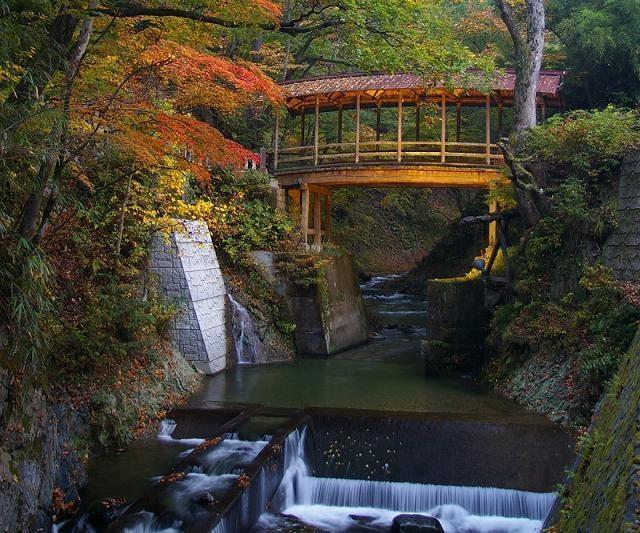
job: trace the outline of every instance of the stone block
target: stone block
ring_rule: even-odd
[[[206,223],[197,221],[185,221],[181,231],[174,233],[169,240],[157,234],[152,240],[150,268],[157,276],[164,295],[178,304],[183,310],[172,322],[170,337],[185,359],[197,365],[200,370],[206,373],[218,372],[226,366],[227,340],[225,298],[226,292],[222,276]]]
[[[456,278],[445,280],[428,280],[426,293],[427,305],[427,322],[443,326],[460,327],[473,327],[487,324],[488,319],[488,313],[484,305],[484,284],[481,279],[473,280],[468,280],[464,278]]]
[[[226,290],[220,269],[208,269],[206,270],[201,270],[185,272],[186,282],[193,302],[201,300],[214,298],[226,295]]]
[[[299,353],[314,355],[330,355],[339,351],[364,343],[368,340],[368,331],[365,312],[356,275],[353,259],[347,255],[330,258],[325,267],[323,283],[309,287],[290,286],[287,290],[296,326],[294,336]]]
[[[193,221],[185,220],[180,222],[180,227],[173,235],[176,245],[180,246],[181,243],[211,243],[211,236],[206,222],[202,221]]]

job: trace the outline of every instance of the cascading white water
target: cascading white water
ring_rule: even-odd
[[[231,294],[227,294],[232,307],[232,330],[237,360],[237,364],[258,364],[266,362],[266,356],[264,346],[257,334],[256,329],[251,316],[247,309],[234,299]]]
[[[544,519],[555,498],[554,494],[542,494],[495,488],[489,488],[384,482],[376,481],[306,477],[298,485],[297,503],[304,505],[322,505],[342,507],[369,507],[393,510],[406,513],[419,513],[443,505],[457,505],[476,515],[485,516],[524,517],[539,520]]]
[[[444,486],[420,484],[311,477],[304,449],[305,430],[293,432],[285,442],[285,471],[279,490],[279,512],[297,517],[304,522],[324,530],[343,531],[355,526],[358,518],[365,516],[370,520],[369,524],[382,527],[389,526],[396,515],[404,513],[421,514],[438,518],[447,533],[497,531],[508,533],[529,533],[540,531],[542,523],[552,506],[557,495],[553,493],[535,493],[504,489],[476,487]],[[256,529],[277,529],[279,517],[265,513]]]

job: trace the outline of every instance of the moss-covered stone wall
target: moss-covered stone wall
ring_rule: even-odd
[[[581,442],[578,462],[563,496],[562,505],[557,521],[550,531],[573,533],[578,532],[600,533],[640,531],[640,329],[607,390],[595,411],[592,426]]]

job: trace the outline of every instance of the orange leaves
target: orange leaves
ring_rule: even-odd
[[[179,164],[182,169],[191,171],[201,183],[208,181],[210,176],[209,168],[216,165],[238,169],[243,168],[248,160],[259,163],[259,156],[235,142],[225,138],[217,129],[188,115],[165,113],[146,106],[137,110],[128,112],[125,120],[121,121],[114,137],[119,146],[136,159],[139,165],[148,168],[162,166],[164,158],[169,155]]]
[[[267,100],[275,104],[281,100],[281,89],[256,66],[249,63],[236,63],[224,58],[200,52],[192,48],[169,41],[160,41],[142,54],[141,60],[149,63],[161,65],[156,70],[159,77],[171,93],[171,97],[177,107],[210,106],[224,113],[231,113],[257,99]]]

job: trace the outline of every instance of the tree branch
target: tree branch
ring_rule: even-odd
[[[519,29],[514,10],[507,0],[495,0],[495,3],[500,13],[503,22],[508,30],[516,49],[516,57],[524,50],[525,41]]]
[[[120,18],[131,18],[143,16],[156,17],[172,17],[191,20],[233,29],[240,28],[257,28],[267,31],[275,31],[291,35],[306,34],[342,24],[340,20],[332,19],[310,26],[300,26],[298,21],[278,25],[271,23],[256,23],[250,24],[242,22],[238,22],[210,15],[206,15],[197,11],[191,11],[182,9],[165,7],[148,7],[132,3],[124,5],[101,7],[92,10],[94,14],[105,15]]]

